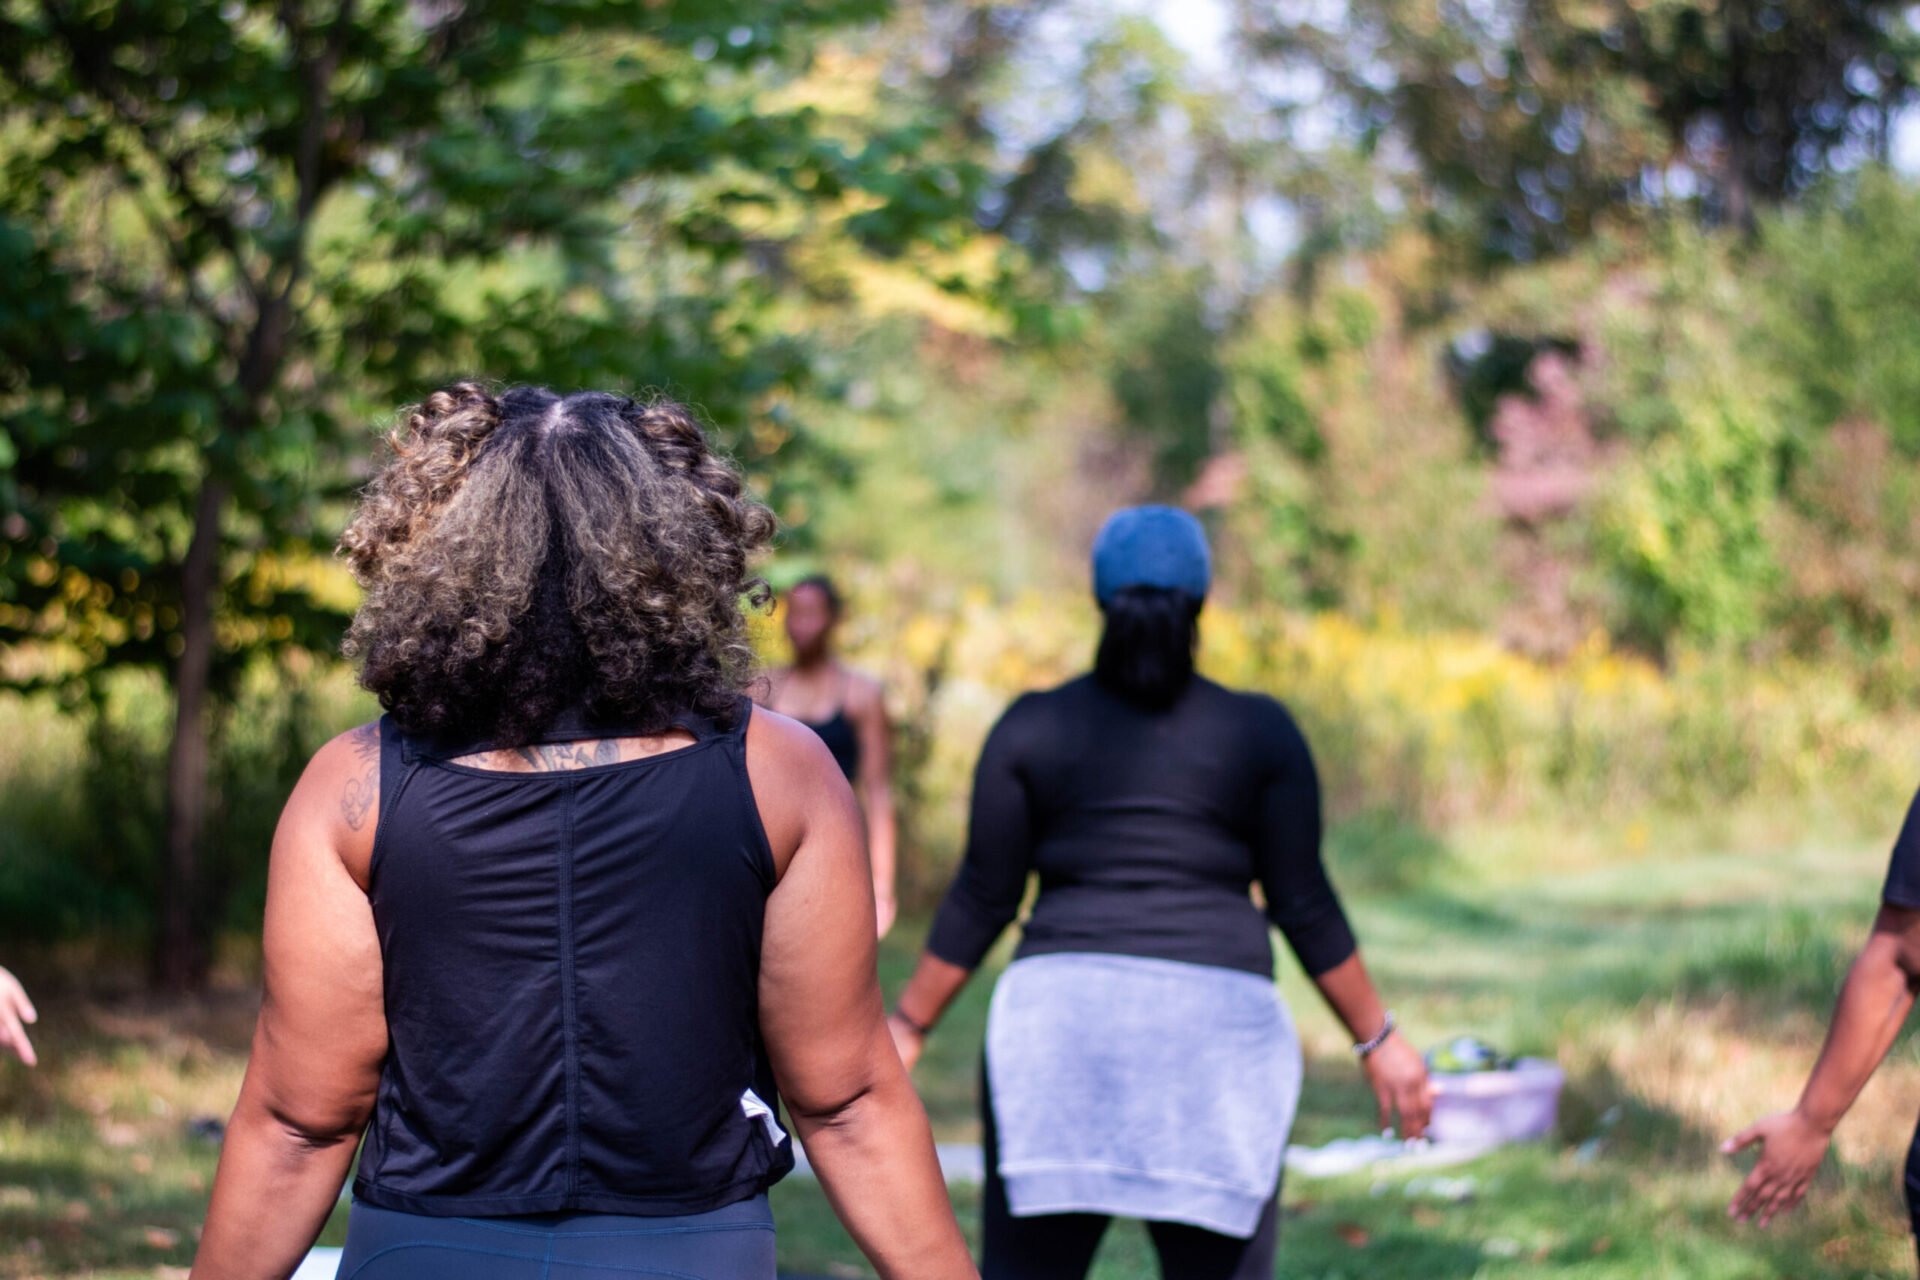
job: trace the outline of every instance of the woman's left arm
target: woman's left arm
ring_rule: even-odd
[[[1389,1127],[1394,1113],[1399,1113],[1401,1137],[1423,1137],[1431,1116],[1433,1091],[1424,1058],[1396,1029],[1388,1028],[1386,1012],[1357,949],[1338,965],[1312,977],[1320,994],[1357,1043],[1374,1045],[1360,1062],[1378,1101],[1378,1125],[1383,1131]]]
[[[852,686],[848,709],[860,743],[859,786],[866,819],[869,857],[876,901],[878,934],[885,937],[897,914],[897,825],[891,781],[892,731],[885,707],[883,687],[877,682],[860,676]]]
[[[1260,817],[1259,872],[1269,918],[1282,932],[1321,995],[1356,1043],[1372,1045],[1361,1062],[1378,1102],[1380,1128],[1385,1129],[1397,1111],[1402,1137],[1423,1136],[1431,1114],[1433,1092],[1423,1058],[1403,1036],[1388,1026],[1388,1014],[1368,974],[1343,909],[1324,868],[1321,855],[1323,827],[1318,778],[1308,745],[1289,715],[1276,702],[1266,736],[1274,759]]]
[[[298,1266],[331,1213],[371,1111],[387,1044],[380,946],[363,884],[373,833],[379,775],[378,730],[370,725],[336,739],[315,755],[284,809],[272,847],[264,928],[264,994],[249,1065],[226,1135],[192,1280],[283,1280]]]

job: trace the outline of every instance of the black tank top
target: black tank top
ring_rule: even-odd
[[[860,743],[854,727],[842,705],[829,719],[819,722],[801,721],[822,740],[849,781],[856,780],[860,759]]]
[[[382,949],[389,1047],[353,1190],[380,1208],[437,1216],[502,1216],[566,1210],[651,1215],[700,1213],[756,1195],[793,1168],[792,1143],[776,1124],[778,1101],[757,1024],[758,972],[765,901],[775,882],[774,863],[746,772],[744,741],[751,708],[744,698],[733,729],[722,732],[706,719],[682,718],[695,744],[650,757],[563,772],[505,773],[452,763],[486,744],[439,748],[399,733],[390,716],[382,720],[381,801],[368,892]],[[576,718],[543,740],[628,736],[616,727],[586,729]]]

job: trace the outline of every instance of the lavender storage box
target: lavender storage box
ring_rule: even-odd
[[[1436,1093],[1428,1136],[1437,1143],[1488,1146],[1547,1137],[1556,1125],[1559,1096],[1565,1080],[1564,1072],[1551,1060],[1523,1057],[1509,1070],[1462,1074],[1436,1072],[1431,1077]]]

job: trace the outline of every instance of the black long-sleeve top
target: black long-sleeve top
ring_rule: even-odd
[[[1015,701],[989,735],[976,770],[967,852],[928,937],[927,949],[950,963],[973,969],[1019,911],[1030,871],[1039,875],[1039,888],[1017,956],[1094,951],[1219,966],[1270,976],[1274,966],[1267,922],[1277,925],[1309,975],[1324,973],[1353,954],[1356,942],[1320,859],[1322,827],[1318,781],[1307,743],[1284,706],[1267,696],[1234,692],[1197,677],[1170,709],[1150,712],[1114,696],[1089,676]],[[1265,919],[1249,894],[1255,881],[1264,889]]]

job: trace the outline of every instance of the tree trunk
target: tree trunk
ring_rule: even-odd
[[[1723,201],[1725,221],[1751,240],[1757,230],[1755,177],[1758,171],[1757,153],[1761,145],[1749,118],[1756,106],[1751,86],[1754,12],[1744,0],[1723,0],[1721,11],[1727,48],[1727,73],[1722,112],[1722,124],[1727,151],[1723,184]]]
[[[181,620],[182,647],[173,674],[176,714],[167,767],[166,845],[162,884],[160,929],[155,957],[155,976],[160,985],[171,990],[190,990],[204,983],[210,959],[201,911],[200,856],[207,826],[209,756],[208,691],[213,652],[213,611],[225,485],[211,478],[204,479],[196,505],[193,532],[182,569]]]

